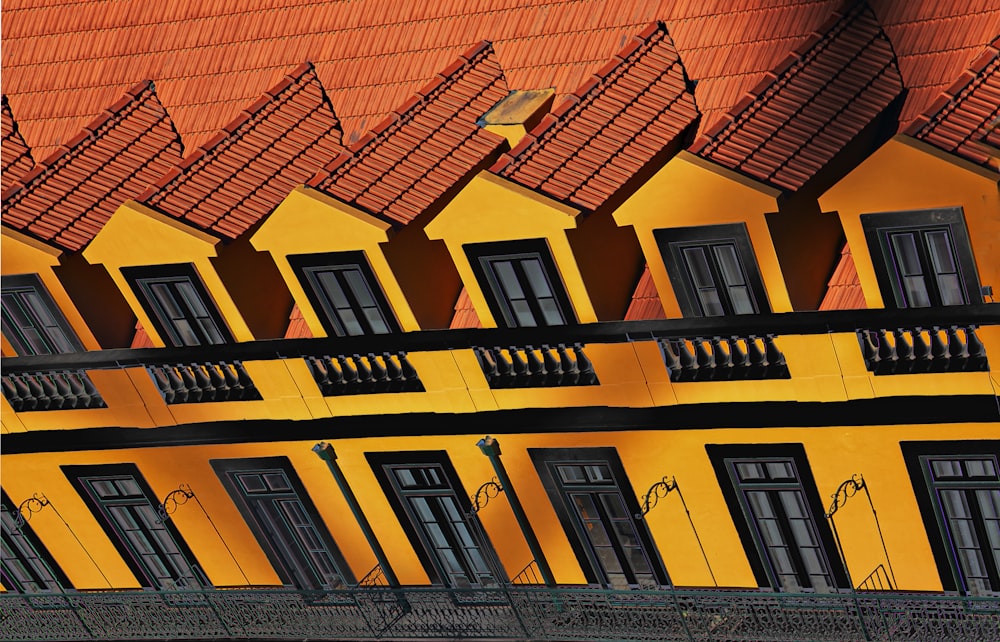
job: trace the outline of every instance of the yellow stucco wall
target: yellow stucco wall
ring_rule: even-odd
[[[823,211],[838,211],[851,250],[868,307],[875,308],[884,307],[884,300],[878,286],[860,215],[866,214],[924,210],[938,208],[962,207],[965,217],[981,283],[992,286],[1000,293],[1000,194],[997,174],[969,163],[903,135],[898,135],[884,145],[823,195],[819,200]]]
[[[735,223],[745,223],[772,312],[787,312],[792,310],[791,304],[765,217],[766,213],[778,211],[777,199],[779,192],[698,157],[682,150],[613,213],[618,225],[630,225],[634,227],[668,319],[681,317],[681,311],[662,256],[653,234],[654,230],[660,229]]]

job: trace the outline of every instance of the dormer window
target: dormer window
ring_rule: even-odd
[[[27,275],[3,276],[2,281],[2,332],[19,356],[41,355],[76,352],[82,350],[81,344],[37,275]]]
[[[722,316],[770,312],[765,291],[744,223],[709,226],[653,230],[659,246],[681,310],[685,317]]]
[[[980,301],[979,282],[967,230],[961,208],[862,215],[861,221],[864,228],[877,278],[887,306],[911,308],[961,305]]]
[[[218,310],[191,264],[177,264],[157,266],[122,268],[122,272],[129,282],[134,292],[165,343],[176,347],[225,344],[233,340]]]
[[[575,322],[569,300],[548,247],[543,239],[523,241],[464,245],[465,249],[497,324],[509,327],[530,327],[563,325]]]
[[[289,262],[295,270],[308,298],[328,334],[332,336],[352,336],[385,334],[398,332],[399,328],[386,298],[363,252],[339,252],[331,253],[288,256]]]

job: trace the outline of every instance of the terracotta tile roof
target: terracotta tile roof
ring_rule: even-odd
[[[507,144],[505,139],[478,126],[477,119],[508,94],[506,81],[489,43],[481,43],[468,51],[373,130],[330,163],[307,184],[395,224],[406,224],[441,200],[446,192],[477,168],[491,163]]]
[[[927,112],[916,119],[905,132],[910,135],[979,164],[987,164],[990,159],[1000,154],[1000,37],[997,37],[990,46],[977,57],[970,66],[930,107]]]
[[[296,303],[293,307],[289,317],[289,323],[285,333],[284,338],[288,339],[297,338],[313,338],[313,335],[302,315],[300,308]]]
[[[647,265],[645,265],[637,285],[628,309],[623,320],[642,320],[665,319],[666,315],[656,288]]]
[[[91,240],[122,202],[135,197],[181,157],[180,139],[156,94],[152,83],[147,81],[137,85],[52,155],[4,191],[2,198],[4,223],[69,250],[79,250]]]
[[[6,96],[3,96],[0,135],[0,190],[5,191],[19,178],[34,167],[34,162],[29,149],[19,131],[8,103]]]
[[[818,310],[836,310],[865,309],[867,306],[849,245],[845,244],[839,261],[828,283],[828,288]]]
[[[1000,33],[1000,4],[994,0],[964,0],[960,2],[945,2],[929,0],[869,0],[895,50],[907,93],[900,118],[901,131],[906,129],[914,119],[928,111],[932,103],[969,67],[969,63]]]
[[[463,287],[456,302],[454,309],[455,313],[449,327],[452,329],[471,328],[481,328],[482,324],[476,312],[466,289]]]
[[[140,322],[137,322],[135,328],[135,333],[129,348],[135,349],[142,348],[151,348],[156,347]]]
[[[699,116],[681,61],[664,24],[654,22],[627,43],[614,58],[542,120],[509,154],[505,154],[492,169],[501,175],[560,200],[591,210],[596,209],[619,191],[625,183],[663,150],[677,140]]]
[[[820,169],[894,99],[904,90],[891,45],[866,2],[853,3],[844,13],[834,13],[830,20],[735,106],[727,120],[721,121],[697,140],[690,150],[725,166],[786,189],[797,190]]]
[[[322,2],[311,0],[256,0],[252,2],[160,2],[4,0],[2,10],[4,92],[9,95],[26,140],[39,155],[61,143],[138,79],[152,78],[188,149],[197,148],[298,62],[311,60],[341,119],[348,141],[357,139],[465,49],[484,39],[493,42],[512,88],[533,89],[555,87],[560,98],[580,85],[633,35],[654,19],[666,21],[691,78],[698,80],[698,104],[706,116],[727,111],[768,70],[822,22],[839,0],[732,0],[710,2],[703,0],[437,0],[433,2],[400,2],[396,0],[353,0],[349,2]]]
[[[305,62],[242,112],[239,116],[202,147],[164,175],[139,199],[162,211],[229,238],[236,238],[271,212],[295,186],[303,183],[327,162],[341,152],[339,123],[312,66]]]

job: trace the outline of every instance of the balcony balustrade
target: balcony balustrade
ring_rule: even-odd
[[[595,385],[599,383],[596,373],[581,344],[577,343],[568,348],[565,344],[558,344],[555,348],[543,344],[538,350],[530,346],[523,347],[512,346],[506,349],[476,347],[474,351],[491,388],[521,388]]]
[[[665,363],[670,373],[671,382],[720,380],[788,379],[790,375],[784,356],[775,343],[775,337],[769,334],[762,337],[752,335],[744,337],[738,336],[702,338],[659,339],[658,343]]]
[[[857,332],[867,369],[877,375],[904,374],[934,372],[987,371],[988,365],[985,349],[976,332],[976,325],[953,326],[944,327],[934,326],[927,328],[917,327],[888,329],[862,329]]]
[[[197,403],[260,400],[261,396],[242,364],[238,361],[229,363],[220,361],[216,363],[170,364],[150,365],[146,368],[167,404]]]
[[[369,353],[364,356],[356,354],[349,357],[343,354],[332,356],[325,355],[320,357],[306,356],[305,360],[313,377],[324,396],[332,396],[389,392],[416,392],[425,391],[416,370],[409,361],[405,352],[400,352],[394,355],[387,352],[380,355]]]
[[[834,642],[864,640],[924,641],[963,640],[974,642],[996,639],[1000,628],[1000,598],[897,593],[796,594],[717,589],[635,591],[582,588],[551,588],[510,585],[498,588],[451,590],[435,587],[384,588],[374,587],[313,592],[284,588],[244,588],[166,592],[138,591],[69,592],[64,594],[0,595],[1,637],[11,640],[228,639],[325,640],[407,639],[664,640],[809,640]]]
[[[16,412],[31,411],[87,409],[107,407],[105,402],[85,372],[68,370],[52,370],[54,371],[4,374],[1,379],[3,394]]]

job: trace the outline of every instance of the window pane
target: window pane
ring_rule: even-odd
[[[796,479],[793,468],[790,462],[785,461],[781,462],[768,462],[766,465],[768,474],[771,479],[779,480],[780,479]]]
[[[687,265],[693,282],[696,288],[715,288],[715,283],[707,259],[704,248],[700,247],[693,247],[691,248],[684,248],[683,253]]]
[[[536,298],[544,298],[551,297],[552,293],[540,259],[523,259],[521,264],[532,290]]]
[[[762,465],[758,463],[747,462],[745,463],[736,463],[735,466],[739,478],[743,481],[759,479],[764,479],[764,470]]]
[[[525,298],[513,267],[511,261],[494,261],[492,264],[496,275],[502,287],[508,298],[513,299],[521,299]]]
[[[540,299],[538,302],[545,324],[550,326],[555,325],[563,325],[565,321],[556,301],[553,297],[546,299]]]
[[[334,271],[319,271],[315,273],[316,277],[328,299],[336,309],[349,308],[349,303],[347,297],[342,288]]]
[[[891,242],[897,266],[903,276],[922,275],[923,271],[920,261],[915,238],[915,234],[911,232],[905,233],[895,233],[890,235]]]
[[[733,314],[752,314],[756,313],[748,288],[742,286],[738,287],[731,287],[728,291],[733,307]]]
[[[209,313],[202,299],[190,281],[185,280],[176,282],[176,286],[187,307],[197,317],[207,317]]]
[[[941,296],[941,301],[942,305],[962,305],[966,303],[964,294],[958,274],[939,274],[937,277],[938,288]]]
[[[348,284],[358,303],[363,308],[370,307],[375,305],[375,301],[367,283],[360,271],[356,269],[344,270],[344,275]]]
[[[925,236],[934,271],[937,273],[953,273],[957,271],[951,246],[951,242],[947,230],[936,230],[925,233]]]
[[[962,466],[960,461],[950,460],[934,460],[930,462],[933,474],[936,479],[951,477],[962,477]]]
[[[905,296],[909,307],[930,307],[931,303],[926,284],[923,276],[903,277],[903,287]]]
[[[724,281],[727,286],[745,285],[745,280],[742,267],[735,246],[731,244],[713,246],[713,250],[719,266]]]

